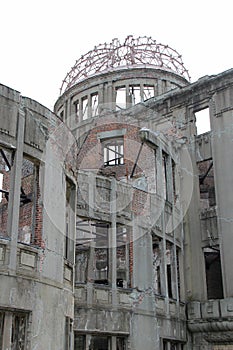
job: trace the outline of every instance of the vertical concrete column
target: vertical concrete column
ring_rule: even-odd
[[[8,312],[5,312],[4,321],[3,341],[2,348],[4,350],[11,350],[11,346],[12,330],[12,313]]]
[[[88,262],[87,281],[87,303],[88,305],[92,305],[93,293],[93,287],[92,282],[94,278],[93,264],[94,264],[95,244],[93,241],[90,245],[90,254]],[[90,172],[88,175],[88,197],[89,203],[88,201],[89,213],[89,217],[93,217],[94,215],[94,198],[96,179],[94,175]]]
[[[163,93],[162,87],[162,83],[161,79],[158,79],[157,84],[157,94],[160,95]]]
[[[113,87],[112,83],[109,83],[107,87],[107,108],[108,108],[112,110],[114,107],[114,100]]]
[[[100,84],[98,87],[98,113],[97,113],[98,115],[101,114],[105,107],[104,104],[105,100],[104,102],[104,84]]]
[[[25,122],[25,112],[22,103],[18,111],[17,139],[16,145],[16,149],[13,167],[11,172],[9,200],[8,223],[8,231],[11,237],[10,244],[10,248],[9,265],[10,273],[14,273],[16,269],[17,261],[17,247],[18,235],[19,213],[20,202],[21,186],[21,177],[23,157],[24,134]]]
[[[92,116],[92,99],[90,93],[88,96],[88,104],[87,108],[88,108],[87,112],[88,118],[91,118]]]
[[[141,82],[140,85],[140,97],[142,103],[144,99],[144,86]]]
[[[116,290],[116,280],[117,276],[116,269],[116,259],[117,261],[116,254],[116,246],[117,244],[116,233],[116,188],[117,184],[115,179],[112,179],[111,182],[110,208],[111,222],[112,227],[111,228],[111,235],[109,235],[109,252],[111,252],[110,257],[110,265],[109,263],[110,271],[110,277],[113,291],[115,288]]]

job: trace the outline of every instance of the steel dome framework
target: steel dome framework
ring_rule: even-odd
[[[129,68],[141,66],[167,70],[175,73],[190,81],[190,77],[188,71],[184,66],[181,55],[175,50],[166,45],[157,42],[150,37],[143,37],[133,38],[133,36],[128,36],[122,44],[118,38],[113,39],[111,43],[106,43],[98,45],[94,49],[83,55],[77,60],[75,64],[67,74],[61,85],[60,92],[61,94],[77,83],[96,74],[122,67]]]

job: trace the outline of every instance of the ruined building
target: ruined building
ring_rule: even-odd
[[[233,69],[214,76],[205,76],[192,84],[179,54],[174,50],[146,37],[134,38],[130,36],[121,44],[116,38],[109,44],[99,45],[78,60],[63,81],[60,95],[52,112],[35,101],[6,86],[0,86],[0,350],[153,350],[218,350],[233,349],[233,275],[232,271],[233,223],[233,197],[231,189],[233,182]]]

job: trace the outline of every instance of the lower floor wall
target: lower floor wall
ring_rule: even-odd
[[[73,299],[72,292],[54,285],[34,281],[23,277],[7,276],[1,275],[0,292],[0,350],[30,350],[34,349],[65,350],[71,350],[73,341],[72,339],[73,325]]]

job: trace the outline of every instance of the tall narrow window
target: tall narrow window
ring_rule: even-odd
[[[106,222],[98,222],[86,219],[78,218],[77,224],[76,245],[76,282],[78,283],[87,281],[87,279],[92,279],[94,283],[103,284],[108,284],[109,262],[108,236],[109,226]],[[88,276],[88,270],[92,271],[90,272],[93,276]],[[88,266],[89,263],[92,266]]]
[[[205,261],[206,275],[207,291],[207,295],[208,299],[222,299],[223,297],[222,273],[221,268],[220,251],[209,248],[206,248],[204,252]]]
[[[91,113],[92,117],[94,117],[98,115],[98,93],[94,93],[96,94],[92,94],[91,97]]]
[[[140,89],[140,85],[130,85],[129,88],[129,93],[131,98],[131,102],[133,106],[134,105],[141,102],[141,96]]]
[[[162,152],[162,191],[163,197],[166,201],[168,198],[168,183],[167,165],[168,155],[164,152]]]
[[[214,172],[213,161],[214,160],[210,159],[198,163],[197,165],[199,170],[199,184],[200,194],[201,208],[208,208],[216,205],[215,189]]]
[[[121,165],[124,164],[124,141],[123,137],[121,138],[114,138],[107,140],[103,141],[104,162],[104,165],[107,166]]]
[[[166,242],[166,263],[167,281],[167,288],[168,296],[169,298],[173,298],[172,281],[172,262],[172,256],[173,252],[172,249],[173,247],[171,243],[170,242]]]
[[[67,178],[66,179],[66,223],[64,249],[64,256],[69,262],[73,263],[74,261],[74,238],[73,240],[74,234],[74,223],[75,203],[75,187],[73,183]]]
[[[173,192],[174,204],[176,201],[176,165],[173,159],[172,160],[172,182]]]
[[[126,350],[126,338],[122,337],[117,337],[116,340],[116,350]]]
[[[197,135],[199,135],[210,131],[211,130],[210,125],[210,119],[209,108],[206,108],[199,111],[195,112],[196,123]]]
[[[20,202],[19,219],[19,227],[18,238],[19,242],[28,244],[33,243],[34,239],[35,229],[35,222],[36,218],[35,215],[36,207],[37,193],[38,169],[34,162],[24,157],[22,165],[21,186]]]
[[[80,115],[80,105],[79,101],[76,101],[75,104],[75,110],[76,120],[79,121]]]
[[[118,287],[126,288],[130,286],[130,278],[129,273],[130,275],[129,266],[129,245],[130,239],[129,230],[130,229],[125,226],[121,225],[117,225],[117,238],[116,236],[117,242],[116,254],[117,256],[117,279],[116,283]]]
[[[116,90],[116,110],[118,110],[125,109],[126,107],[126,87],[118,87]]]
[[[155,294],[160,295],[161,295],[161,253],[159,245],[160,244],[159,241],[153,243],[153,282],[153,286]]]
[[[143,99],[144,101],[152,97],[154,97],[154,86],[144,85],[143,90]]]
[[[81,101],[82,103],[81,102],[82,114],[82,120],[86,120],[88,117],[88,97],[86,96],[87,97],[83,97]]]
[[[8,209],[9,194],[10,188],[10,175],[12,163],[12,153],[4,148],[0,148],[0,237],[5,238],[5,237],[9,237],[9,235],[7,231]]]
[[[74,340],[74,349],[77,350],[82,350],[86,348],[85,335],[82,335],[75,333]]]
[[[12,321],[12,334],[11,349],[14,350],[26,350],[26,338],[27,318],[27,314],[13,314]]]

